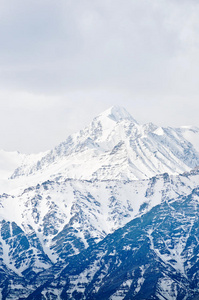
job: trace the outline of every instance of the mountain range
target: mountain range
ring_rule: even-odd
[[[198,218],[199,194],[199,127],[185,126],[179,128],[159,127],[152,123],[141,125],[122,107],[112,107],[93,120],[89,126],[72,135],[53,149],[44,153],[28,155],[12,152],[0,151],[0,293],[0,299],[108,299],[112,300],[133,299],[199,299],[199,222]]]

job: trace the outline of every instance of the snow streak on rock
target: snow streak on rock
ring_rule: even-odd
[[[77,133],[68,137],[65,141],[50,151],[36,155],[24,155],[16,152],[10,153],[0,150],[0,299],[107,299],[111,300],[134,299],[182,299],[187,300],[196,299],[199,295],[199,221],[198,217],[199,199],[199,129],[194,127],[170,128],[161,128],[151,123],[140,126],[125,109],[120,107],[113,107],[95,118],[89,126]]]

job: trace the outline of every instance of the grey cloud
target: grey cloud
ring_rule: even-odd
[[[62,90],[71,86],[82,86],[114,84],[128,85],[136,79],[157,69],[156,73],[160,72],[158,64],[162,63],[162,68],[166,67],[169,59],[177,52],[176,36],[173,32],[164,27],[161,8],[154,8],[150,1],[129,1],[127,7],[120,1],[94,1],[79,1],[73,2],[67,1],[65,5],[57,5],[50,1],[41,1],[41,4],[31,2],[20,1],[21,5],[17,8],[15,3],[16,14],[7,20],[7,24],[1,27],[0,37],[2,41],[1,53],[3,69],[1,81],[5,83],[11,83],[15,86],[14,81],[20,87],[27,86],[36,91]]]
[[[34,151],[38,149],[45,150],[60,140],[64,139],[68,133],[75,131],[83,126],[102,110],[114,104],[126,106],[138,121],[144,122],[151,121],[178,125],[190,123],[190,119],[197,125],[198,94],[199,90],[198,80],[199,76],[199,46],[198,42],[199,24],[198,18],[199,8],[199,2],[192,0],[154,0],[128,1],[115,0],[77,1],[65,0],[53,1],[49,0],[25,1],[25,0],[0,1],[0,38],[1,42],[0,53],[0,124],[2,129],[6,123],[6,131],[11,138],[6,138],[6,133],[1,129],[2,146],[12,149],[16,146],[19,150]],[[18,144],[12,134],[12,123],[22,140]]]

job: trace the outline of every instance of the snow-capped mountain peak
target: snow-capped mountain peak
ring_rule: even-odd
[[[41,181],[50,180],[59,177],[86,180],[132,180],[145,179],[155,175],[164,173],[175,174],[189,171],[199,165],[199,154],[197,145],[189,141],[189,135],[194,140],[198,139],[199,132],[184,128],[159,127],[151,123],[143,125],[139,125],[129,113],[124,108],[120,107],[114,106],[99,115],[84,129],[70,136],[63,142],[48,153],[34,164],[20,167],[16,169],[12,177],[13,179],[22,176],[34,178],[38,182],[38,174]]]
[[[5,190],[0,181],[2,192],[0,196],[0,299],[102,299],[106,300],[133,299],[182,299],[186,300],[197,299],[199,295],[198,266],[198,244],[199,238],[198,221],[199,199],[199,151],[198,153],[199,129],[190,127],[177,128],[159,127],[151,123],[139,125],[124,108],[112,107],[94,119],[86,128],[72,135],[52,150],[36,156],[24,156],[17,153],[5,153],[0,150],[0,162],[4,177],[20,162],[21,166],[14,173],[9,183],[16,185],[18,190]],[[190,171],[180,175],[168,175],[183,172]]]
[[[92,123],[84,130],[84,133],[89,134],[89,138],[90,137],[102,147],[107,150],[111,147],[112,149],[116,144],[116,139],[118,144],[119,141],[120,143],[121,135],[124,136],[123,132],[124,124],[131,124],[131,126],[136,125],[138,124],[136,120],[132,117],[130,113],[127,112],[125,108],[117,106],[113,106],[108,109],[93,119]],[[119,138],[118,136],[119,133]],[[114,142],[112,141],[115,140]]]
[[[137,122],[125,108],[120,106],[113,106],[111,107],[96,117],[94,120],[99,120],[103,121],[107,118],[108,118],[114,121],[114,122],[118,122],[122,120],[129,120],[137,124]]]

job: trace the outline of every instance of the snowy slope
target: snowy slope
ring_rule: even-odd
[[[29,155],[20,153],[20,152],[15,151],[11,152],[5,151],[1,149],[0,152],[0,180],[7,179],[13,174],[14,170],[20,166],[31,164],[33,164],[39,160],[48,153],[45,152],[36,154],[31,154]]]
[[[93,182],[74,180],[68,180],[48,181],[36,186],[32,186],[17,196],[12,196],[5,194],[0,197],[0,218],[2,222],[1,228],[7,228],[7,238],[2,238],[4,242],[2,245],[2,255],[4,262],[8,267],[12,264],[15,268],[16,274],[20,274],[30,267],[30,258],[22,250],[20,264],[12,255],[13,249],[13,243],[10,239],[14,239],[12,227],[17,228],[17,232],[26,239],[26,243],[28,251],[40,252],[39,259],[37,255],[37,261],[31,267],[35,272],[41,268],[45,268],[44,257],[47,255],[46,265],[62,260],[71,255],[77,254],[82,250],[98,242],[115,230],[121,227],[134,218],[145,213],[155,206],[165,201],[178,197],[178,195],[187,195],[198,186],[199,178],[199,170],[189,174],[174,176],[170,176],[167,174],[159,175],[147,180],[133,181],[126,182],[118,181],[97,181]],[[5,229],[1,229],[1,236],[3,231]],[[17,258],[19,260],[19,252]]]
[[[198,261],[199,233],[198,229],[199,169],[199,129],[191,126],[178,128],[161,128],[151,123],[140,126],[125,109],[120,107],[112,107],[94,119],[90,125],[76,134],[69,136],[67,140],[50,151],[36,155],[23,155],[16,152],[12,153],[0,152],[0,299],[107,299],[111,300],[132,299],[145,299],[148,292],[148,299],[185,299],[190,300],[192,296],[198,295],[199,286],[198,277]]]
[[[2,221],[0,225],[1,238],[0,243],[0,250],[3,267],[14,275],[8,278],[7,284],[3,281],[0,287],[8,295],[6,299],[15,299],[25,293],[24,300],[30,293],[29,299],[40,299],[41,295],[46,295],[46,299],[53,299],[57,295],[62,299],[140,299],[187,299],[197,294],[199,285],[198,276],[198,246],[199,236],[198,225],[199,193],[198,189],[199,171],[177,176],[170,176],[166,174],[154,177],[148,180],[127,182],[109,181],[92,183],[72,180],[55,182],[47,182],[27,190],[17,198],[5,195],[1,197],[0,213]],[[16,292],[16,285],[20,288]],[[25,287],[29,286],[28,292]],[[114,230],[120,227],[119,231]]]
[[[35,182],[49,180],[53,180],[57,177],[69,178],[85,180],[135,180],[148,178],[158,174],[166,173],[175,174],[191,170],[199,165],[199,153],[195,147],[194,139],[194,135],[199,139],[199,130],[190,131],[190,128],[161,128],[151,123],[143,125],[139,125],[124,108],[116,107],[112,107],[94,119],[90,125],[76,134],[70,136],[62,143],[49,152],[35,163],[24,165],[16,169],[11,178],[29,177],[31,182]]]
[[[15,189],[17,190],[21,188],[20,187],[24,188],[24,186],[29,186],[29,180],[27,180],[23,178],[23,180],[10,180],[10,178],[15,170],[19,167],[21,167],[34,164],[44,156],[48,153],[45,152],[36,154],[28,154],[30,155],[19,153],[21,152],[14,151],[16,152],[10,152],[2,150],[0,150],[0,193],[8,192]]]
[[[68,263],[59,273],[53,265],[51,273],[55,273],[52,278],[47,270],[48,278],[41,288],[36,289],[34,296],[39,298],[42,295],[46,295],[46,299],[52,299],[53,295],[59,295],[60,299],[90,299],[94,300],[107,299],[111,300],[134,299],[184,300],[199,299],[198,242],[199,235],[198,224],[199,196],[199,190],[195,189],[186,197],[180,196],[174,200],[162,203],[154,207],[151,211],[139,218],[135,219],[122,228],[109,235],[99,244],[89,248],[78,255],[68,259]]]
[[[194,126],[183,126],[178,129],[184,138],[186,139],[193,145],[195,149],[199,152],[199,128],[198,128]]]

